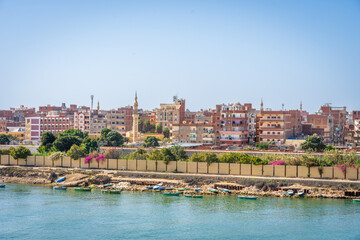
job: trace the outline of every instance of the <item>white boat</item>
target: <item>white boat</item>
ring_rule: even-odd
[[[291,196],[294,195],[294,191],[293,190],[289,190],[288,189],[287,194]]]

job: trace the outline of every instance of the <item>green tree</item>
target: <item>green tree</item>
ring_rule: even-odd
[[[111,130],[107,128],[104,128],[101,130],[100,137],[106,138],[107,135]]]
[[[326,145],[325,150],[328,151],[334,151],[337,149],[331,145]]]
[[[268,150],[269,144],[265,143],[257,143],[255,147],[260,150]]]
[[[156,126],[156,132],[160,134],[161,132],[162,134],[162,124],[160,123],[159,122]]]
[[[305,140],[301,145],[302,149],[306,151],[319,152],[320,152],[324,151],[325,147],[326,147],[324,143],[323,143],[319,137],[315,136],[311,136]]]
[[[142,119],[139,119],[138,122],[138,131],[141,132],[142,132],[144,127],[144,123]]]
[[[203,153],[195,153],[191,156],[189,160],[193,162],[206,162],[209,166],[211,163],[218,162],[219,162],[219,158],[218,157],[215,153],[210,153],[207,152]]]
[[[143,131],[146,132],[144,133],[150,132],[151,125],[149,120],[145,120],[144,125]]]
[[[170,148],[172,153],[175,157],[175,160],[178,161],[186,161],[188,158],[188,156],[185,150],[183,150],[185,149],[177,145],[175,146],[174,146]]]
[[[156,129],[156,124],[155,123],[151,123],[150,127],[150,131],[151,133],[155,133]]]
[[[145,150],[144,150],[140,148],[139,147],[136,151],[131,153],[126,156],[126,159],[133,160],[144,160],[148,158],[148,155]]]
[[[107,145],[107,146],[111,146],[115,147],[122,146],[124,142],[124,137],[119,133],[115,131],[111,131],[106,135]]]
[[[0,144],[3,145],[8,145],[10,142],[10,140],[8,136],[4,134],[0,134]]]
[[[143,146],[144,147],[158,147],[159,145],[158,141],[160,140],[153,136],[147,136],[144,141]]]
[[[163,131],[163,134],[165,138],[170,138],[170,132],[169,128],[165,127]]]
[[[58,134],[58,137],[70,136],[74,136],[79,138],[81,141],[85,138],[88,137],[88,132],[84,132],[78,129],[74,130],[76,129],[68,129]]]
[[[23,146],[19,146],[18,148],[11,147],[10,150],[10,157],[11,155],[14,159],[18,160],[16,159],[25,159],[29,156],[31,155],[31,151],[27,148]]]
[[[86,149],[87,153],[91,153],[91,152],[99,150],[98,149],[98,141],[95,139],[88,137],[87,137],[83,140],[82,145],[85,149]]]
[[[44,149],[46,152],[50,151],[52,147],[54,142],[56,139],[55,135],[51,132],[49,131],[47,131],[43,133],[41,139],[41,146],[39,147],[44,147]]]
[[[72,145],[69,151],[67,151],[67,155],[72,158],[72,159],[77,160],[81,158],[86,156],[87,155],[86,150],[84,147],[80,147],[77,145]]]
[[[161,153],[163,156],[163,160],[166,165],[171,161],[175,161],[176,159],[176,158],[173,154],[173,153],[170,148],[163,148],[162,150],[161,148]]]
[[[67,135],[63,136],[58,136],[56,140],[54,141],[53,145],[56,151],[66,152],[74,145],[78,145],[78,146],[82,143],[82,139],[77,136],[71,135]]]
[[[163,160],[163,156],[161,152],[159,151],[161,150],[155,149],[148,155],[148,160]]]

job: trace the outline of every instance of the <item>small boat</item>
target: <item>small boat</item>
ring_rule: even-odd
[[[174,188],[172,187],[165,187],[165,190],[172,190]]]
[[[230,190],[223,188],[218,188],[220,187],[216,188],[220,191],[228,193],[230,192]]]
[[[172,192],[167,192],[162,194],[165,196],[178,196],[182,193],[180,192],[176,192],[178,193]]]
[[[0,188],[5,188],[6,185],[2,184],[1,183]]]
[[[185,195],[185,197],[190,198],[203,198],[203,196],[201,195]]]
[[[60,186],[56,186],[52,189],[59,190],[67,190],[67,187]]]
[[[121,194],[122,191],[120,190],[102,190],[103,193],[114,194]]]
[[[167,188],[165,187],[159,187],[158,190],[161,190],[159,191],[164,190]]]
[[[111,184],[106,184],[102,187],[108,187],[113,186],[113,183],[109,183]]]
[[[91,191],[92,189],[93,188],[79,187],[75,187],[74,190],[77,191]]]
[[[65,178],[67,177],[63,177],[59,178],[55,181],[58,183],[62,182],[67,179]]]
[[[288,189],[287,194],[291,196],[294,195],[294,191],[293,190],[289,190]]]
[[[183,191],[190,190],[192,188],[188,187],[186,188],[179,188],[178,191]]]
[[[208,191],[212,192],[213,193],[218,193],[218,191],[216,189],[208,187],[208,189],[207,187]]]
[[[242,199],[253,200],[257,200],[258,198],[258,197],[244,196],[240,196],[242,195],[238,196],[238,199]]]
[[[300,197],[305,195],[305,191],[303,190],[299,190],[297,194],[299,197],[300,195]]]
[[[153,186],[149,186],[147,187],[145,188],[149,190],[153,189]]]
[[[360,199],[353,199],[353,202],[360,202]]]
[[[199,188],[198,188],[193,189],[197,192],[201,192],[202,190]]]
[[[159,190],[159,189],[163,184],[164,183],[160,183],[158,184],[154,186],[153,185],[153,190]]]

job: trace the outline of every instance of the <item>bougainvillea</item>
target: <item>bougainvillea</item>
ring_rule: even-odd
[[[285,165],[285,162],[282,160],[278,160],[280,161],[273,161],[268,164],[270,165]]]
[[[88,157],[85,157],[85,163],[91,163],[92,159],[95,159],[98,163],[104,161],[106,158],[106,156],[102,154],[100,154],[96,152],[93,152],[95,153],[91,153]]]
[[[346,173],[346,169],[349,168],[355,168],[357,167],[353,164],[349,163],[345,163],[340,165],[334,166],[337,168],[341,170],[344,175]]]

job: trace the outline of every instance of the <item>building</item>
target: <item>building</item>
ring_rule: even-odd
[[[255,114],[255,109],[252,108],[252,104],[247,103],[247,104],[242,105],[239,103],[235,103],[226,105],[225,104],[216,106],[216,116],[215,114],[217,142],[220,146],[241,146],[249,143],[249,116],[251,119],[251,130],[256,124],[256,116],[252,115]],[[251,132],[254,134],[254,131]]]
[[[353,142],[356,146],[360,146],[360,111],[353,111],[352,115],[353,121]]]
[[[311,126],[311,135],[315,134],[322,138],[325,143],[328,143],[333,142],[334,130],[334,120],[332,116],[330,115],[313,114],[309,114],[307,117],[307,123],[312,125]]]
[[[49,131],[56,135],[61,132],[70,128],[71,126],[70,118],[68,117],[51,116],[47,117],[29,117],[25,119],[25,140],[38,141],[40,141],[43,132]]]
[[[7,121],[6,117],[0,117],[0,132],[7,132]]]
[[[293,129],[291,125],[291,115],[289,111],[274,111],[268,110],[266,111],[261,111],[259,122],[259,142],[267,143],[272,141],[278,143],[284,143],[287,138],[293,136]]]
[[[184,121],[185,121],[185,100],[183,99],[179,99],[175,96],[174,95],[173,102],[174,103],[164,104],[160,104],[160,108],[156,109],[155,108],[156,118],[156,124],[161,123],[164,130],[165,127],[171,128],[171,125],[178,124],[179,124]]]
[[[107,112],[106,116],[105,116],[107,124],[107,128],[113,131],[117,131],[123,135],[127,134],[125,133],[132,130],[133,122],[133,114],[134,110],[132,106],[125,106],[127,107],[118,108],[117,110],[113,109]]]

